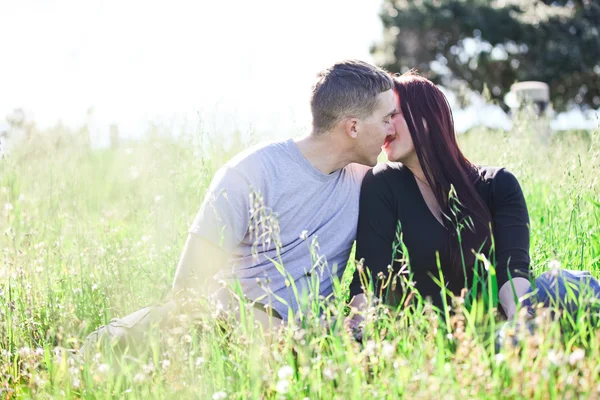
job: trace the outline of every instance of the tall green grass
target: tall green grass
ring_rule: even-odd
[[[203,132],[174,139],[157,135],[138,143],[128,143],[117,149],[90,149],[59,129],[37,134],[0,163],[0,398],[305,398],[468,398],[477,397],[546,398],[600,398],[600,334],[583,314],[566,329],[543,313],[537,317],[538,330],[532,335],[521,332],[523,339],[518,347],[505,346],[497,355],[492,347],[497,320],[489,306],[475,301],[467,307],[457,298],[447,319],[441,321],[428,304],[418,298],[409,311],[374,306],[368,310],[362,345],[340,323],[346,310],[343,299],[354,263],[348,267],[344,280],[335,286],[340,299],[330,307],[336,323],[328,331],[316,316],[307,315],[303,322],[267,339],[250,323],[253,308],[245,308],[249,320],[239,323],[230,320],[217,324],[209,314],[191,326],[182,323],[148,337],[148,352],[134,357],[101,352],[83,363],[62,349],[78,349],[83,338],[100,324],[159,301],[168,293],[186,234],[215,170],[247,145],[241,139],[232,141],[238,145],[228,150]],[[510,132],[476,129],[460,137],[461,146],[473,163],[506,166],[521,182],[530,213],[532,269],[536,275],[558,262],[564,268],[589,270],[600,277],[600,131],[582,134],[561,132],[548,139],[539,138],[534,127],[522,122]]]

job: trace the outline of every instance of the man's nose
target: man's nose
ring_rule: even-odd
[[[395,127],[393,123],[390,123],[386,132],[387,135],[390,135],[395,134]]]

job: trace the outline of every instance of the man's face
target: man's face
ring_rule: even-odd
[[[375,166],[382,147],[387,137],[394,134],[394,127],[392,123],[392,117],[396,111],[396,101],[393,90],[389,90],[378,95],[378,106],[370,116],[357,122],[356,152],[357,162],[364,165]]]

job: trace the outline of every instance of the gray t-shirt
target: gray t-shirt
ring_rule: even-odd
[[[286,141],[257,146],[241,153],[217,171],[200,210],[189,231],[231,252],[231,269],[220,273],[218,277],[227,281],[238,280],[247,298],[271,305],[283,318],[287,318],[288,306],[297,312],[298,306],[294,285],[300,299],[310,293],[326,297],[332,293],[332,275],[341,276],[346,266],[356,233],[359,205],[360,186],[368,167],[353,163],[328,175],[317,170],[300,152],[292,139]]]

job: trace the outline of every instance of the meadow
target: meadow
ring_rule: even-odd
[[[464,305],[457,299],[452,317],[442,321],[425,302],[417,304],[411,313],[374,307],[369,311],[362,344],[338,324],[328,330],[321,327],[317,318],[308,315],[302,324],[288,327],[274,340],[265,341],[251,323],[226,321],[224,330],[209,314],[194,324],[184,323],[148,337],[148,351],[134,356],[101,351],[85,362],[72,355],[85,336],[114,317],[126,315],[146,305],[158,303],[168,293],[186,234],[216,169],[255,139],[233,138],[229,149],[208,132],[199,131],[175,137],[158,134],[111,149],[90,149],[80,137],[86,133],[59,128],[37,132],[0,161],[0,398],[141,398],[256,399],[469,398],[600,398],[600,331],[583,312],[577,318],[554,321],[540,310],[533,335],[521,331],[518,346],[508,343],[497,353],[494,348],[494,333],[502,323],[487,304]],[[523,118],[510,132],[478,128],[460,136],[461,147],[474,163],[507,167],[520,180],[530,212],[532,269],[536,275],[554,266],[588,270],[600,279],[600,132],[559,132],[548,138],[539,134],[539,126]],[[339,300],[331,306],[333,314],[343,314],[347,279],[338,285]],[[356,268],[352,262],[345,278]]]

